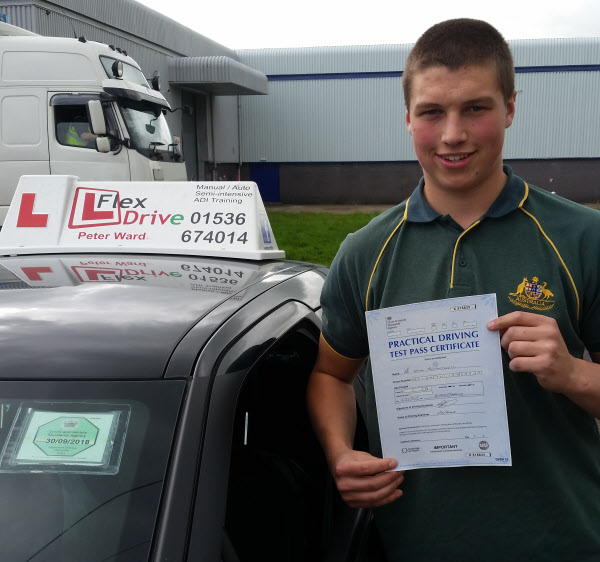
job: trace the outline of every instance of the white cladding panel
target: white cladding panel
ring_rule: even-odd
[[[504,154],[504,158],[600,158],[600,105],[598,101],[600,89],[600,71],[595,72],[570,72],[518,74],[516,78],[517,100],[515,121],[508,131]]]
[[[241,99],[243,122],[242,133],[243,161],[293,162],[386,161],[412,159],[411,141],[404,125],[404,113],[401,81],[397,78],[378,78],[374,79],[269,82],[269,96],[246,96]]]
[[[515,67],[542,66],[580,65],[593,64],[600,64],[600,37],[594,38],[571,38],[549,39],[530,39],[507,41],[513,53]]]
[[[241,50],[237,51],[240,61],[268,75],[287,74],[307,74],[330,73],[393,71],[402,71],[412,44],[404,45],[363,45],[339,47],[317,47]]]
[[[237,51],[240,61],[268,75],[361,72],[402,71],[413,44],[395,44],[393,45],[365,45],[359,46],[291,48],[242,50]],[[600,64],[600,38],[570,38],[566,39],[529,39],[508,41],[516,67]]]
[[[404,105],[400,77],[363,77],[357,75],[344,79],[319,79],[319,74],[338,73],[395,72],[402,70],[411,45],[368,46],[246,50],[238,52],[242,62],[276,78],[287,75],[308,74],[307,80],[269,81],[269,96],[242,98],[242,159],[247,162],[346,162],[369,161],[415,161],[412,143],[404,124]],[[600,70],[575,72],[563,70],[559,72],[528,72],[516,74],[517,110],[515,121],[507,133],[504,155],[508,159],[529,158],[600,158]],[[600,65],[600,38],[571,39],[522,40],[510,42],[517,68],[553,66]]]

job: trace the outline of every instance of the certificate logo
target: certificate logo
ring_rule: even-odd
[[[479,442],[479,447],[481,450],[485,450],[489,449],[489,444],[487,441],[483,440]]]
[[[516,291],[508,295],[510,302],[522,308],[533,310],[543,311],[551,309],[555,305],[554,294],[547,287],[547,281],[541,282],[537,276],[533,276],[531,282],[527,277],[523,277],[521,283],[517,286]]]

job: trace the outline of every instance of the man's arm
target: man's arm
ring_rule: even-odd
[[[403,480],[403,472],[385,472],[397,466],[397,462],[392,459],[380,459],[365,452],[352,450],[356,423],[356,408],[353,381],[365,359],[350,359],[337,355],[321,337],[317,361],[309,380],[307,395],[309,413],[316,433],[323,447],[331,472],[342,497],[351,507],[372,507],[384,505],[398,499],[403,493],[397,488]]]
[[[592,363],[573,357],[568,351],[555,319],[537,314],[524,312],[514,312],[498,318],[488,323],[488,329],[500,331],[501,345],[507,352],[511,360],[508,367],[514,372],[531,372],[536,376],[540,385],[550,391],[563,394],[596,418],[600,418],[600,357],[600,353],[591,353]]]

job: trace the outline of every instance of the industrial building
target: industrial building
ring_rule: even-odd
[[[242,99],[242,155],[251,176],[259,180],[268,197],[290,203],[395,203],[408,197],[422,174],[413,151],[411,138],[406,129],[401,76],[411,45],[388,45],[247,50],[237,52],[242,62],[266,74],[269,80],[269,96]],[[516,67],[517,110],[513,125],[507,130],[504,157],[513,170],[529,182],[577,201],[588,202],[600,201],[600,38],[509,41]]]
[[[265,200],[292,203],[395,203],[410,195],[421,174],[404,121],[405,112],[401,82],[402,72],[411,44],[245,50],[235,52],[132,0],[0,0],[0,19],[42,35],[81,37],[123,47],[140,65],[148,79],[159,73],[163,85],[160,89],[173,107],[192,106],[193,115],[178,111],[167,116],[172,131],[183,150],[189,179],[251,179],[257,182]],[[517,114],[507,133],[504,157],[517,173],[532,183],[577,201],[600,201],[600,38],[509,41],[516,66]]]

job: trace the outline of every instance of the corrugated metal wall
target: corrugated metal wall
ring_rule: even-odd
[[[539,66],[577,65],[594,64],[600,64],[600,38],[561,38],[557,39],[532,39],[508,41],[512,51],[516,67]]]
[[[289,74],[306,74],[383,71],[402,70],[409,52],[412,45],[377,45],[334,47],[321,47],[239,50],[238,55],[244,63],[268,75]]]
[[[34,31],[36,26],[35,23],[35,15],[37,10],[30,4],[14,4],[11,2],[0,2],[0,11],[7,15],[7,19],[8,23],[21,27],[30,31]]]
[[[269,75],[280,74],[311,74],[345,72],[392,71],[403,70],[412,44],[398,44],[394,45],[368,45],[333,47],[288,48],[241,50],[237,51],[241,61]],[[568,39],[537,39],[509,41],[516,67],[532,66],[600,64],[600,38],[570,38]]]
[[[220,44],[133,0],[47,0],[43,2],[36,0],[27,1],[4,0],[0,2],[0,10],[8,14],[10,23],[38,32],[37,30],[24,24],[25,20],[18,15],[18,11],[27,11],[27,4],[37,4],[39,8],[66,14],[70,11],[79,14],[104,25],[109,26],[125,34],[129,33],[170,51],[174,54],[189,56],[200,55],[222,55],[237,59],[236,52]],[[207,22],[207,31],[209,31],[210,22]],[[73,37],[71,32],[68,36]]]
[[[600,71],[596,72],[570,72],[518,74],[516,78],[517,98],[517,110],[514,122],[507,134],[504,154],[505,158],[600,158]]]
[[[413,149],[407,133],[399,135],[398,131],[404,131],[404,113],[401,109],[402,97],[400,80],[392,78],[380,78],[371,80],[342,80],[271,82],[269,86],[269,95],[253,100],[242,98],[243,127],[242,132],[243,161],[294,162],[397,160],[396,155],[408,153]]]
[[[235,52],[132,0],[56,0],[42,4],[34,1],[17,3],[13,0],[0,0],[0,11],[7,14],[9,23],[46,36],[74,37],[83,35],[88,39],[118,46],[125,49],[140,65],[148,77],[155,70],[159,70],[163,77],[167,77],[167,57],[176,55],[197,56],[227,56],[238,60]]]
[[[320,162],[407,161],[415,160],[412,143],[404,124],[404,105],[400,77],[360,77],[363,72],[397,72],[402,70],[411,45],[370,46],[243,50],[238,52],[241,61],[271,77],[268,97],[249,97],[242,99],[242,159],[247,162]],[[517,74],[516,85],[518,91],[516,119],[507,133],[504,158],[600,158],[600,70],[569,72],[527,72],[525,67],[588,65],[600,66],[600,38],[524,40],[510,42],[517,68],[525,72]],[[358,73],[346,79],[319,79],[319,74]],[[286,75],[305,75],[302,80],[272,80]]]

